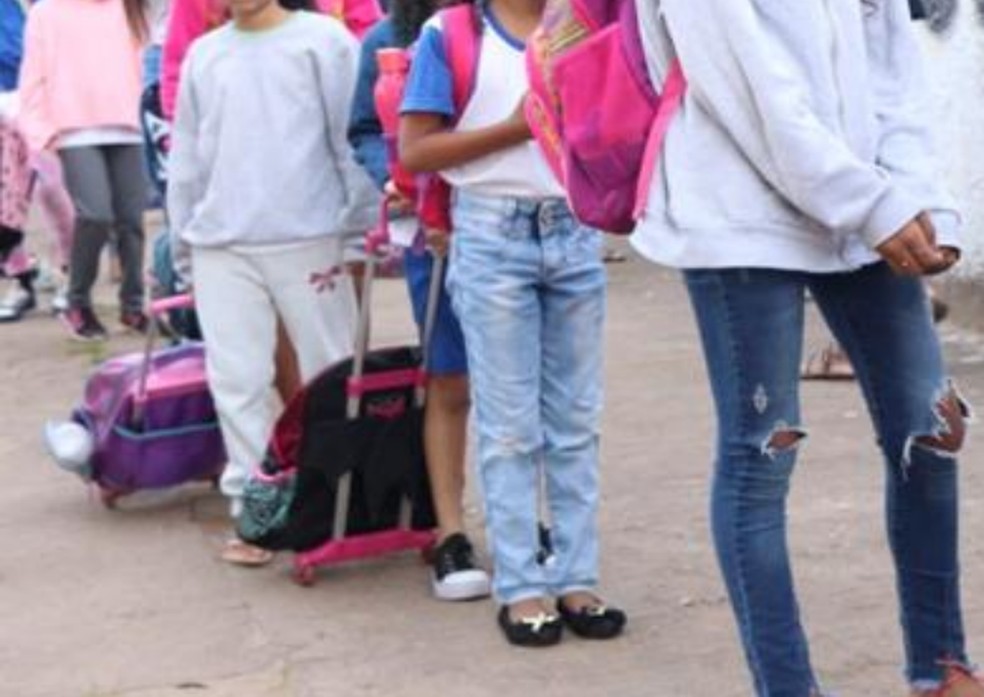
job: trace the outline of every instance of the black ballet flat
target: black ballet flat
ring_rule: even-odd
[[[502,606],[498,615],[498,623],[509,643],[515,646],[534,648],[547,647],[557,645],[562,637],[563,623],[558,616],[541,613],[535,617],[525,618],[515,621],[510,618],[508,606]]]
[[[569,610],[561,600],[557,605],[560,616],[569,629],[580,637],[588,639],[603,640],[615,638],[622,633],[627,623],[627,616],[624,611],[602,605],[586,606],[577,611]]]

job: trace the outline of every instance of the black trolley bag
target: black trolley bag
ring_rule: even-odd
[[[419,344],[369,350],[370,308],[377,266],[388,242],[385,212],[379,229],[367,237],[368,254],[354,356],[328,368],[290,401],[277,423],[265,457],[248,482],[244,494],[244,511],[237,524],[241,539],[266,549],[295,551],[294,578],[303,585],[313,584],[317,567],[408,550],[426,552],[434,546],[436,524],[423,446],[423,411],[426,395],[426,355],[435,318],[444,260],[435,258],[424,328]]]

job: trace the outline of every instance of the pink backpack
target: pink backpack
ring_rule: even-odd
[[[531,129],[555,174],[565,187],[574,213],[581,222],[607,232],[626,234],[631,232],[644,207],[664,137],[687,87],[679,62],[674,61],[661,94],[650,81],[638,26],[635,0],[548,0],[540,26],[528,43],[526,58],[531,91],[524,107]]]
[[[456,120],[464,111],[474,91],[481,48],[481,32],[476,7],[470,4],[459,4],[440,9],[438,16],[441,22],[444,52],[448,62],[453,82],[452,91]],[[417,211],[422,225],[427,228],[450,230],[450,186],[436,174],[416,176],[416,190]],[[380,94],[376,95],[377,113],[384,124],[398,122],[397,105],[401,102],[407,74],[402,74],[403,84],[389,84],[389,89],[399,93],[382,100]],[[396,160],[395,133],[390,132],[385,134],[394,144],[389,148],[391,173],[399,166]],[[407,50],[408,57],[412,61],[412,50]]]

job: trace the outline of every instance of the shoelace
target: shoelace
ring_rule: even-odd
[[[440,571],[444,575],[457,570],[474,568],[474,563],[470,546],[466,544],[454,545],[444,549],[440,557]]]

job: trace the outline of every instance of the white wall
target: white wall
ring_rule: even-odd
[[[984,24],[979,17],[973,0],[962,0],[957,18],[952,27],[943,35],[932,34],[920,21],[927,73],[931,87],[931,110],[936,126],[936,138],[950,189],[956,196],[965,218],[964,235],[965,255],[955,274],[984,282]]]

